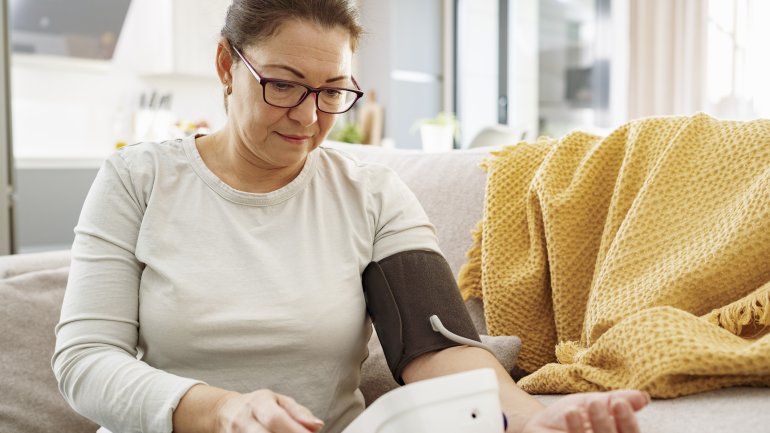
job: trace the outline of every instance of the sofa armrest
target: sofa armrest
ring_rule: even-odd
[[[30,254],[18,254],[14,255],[0,256],[0,279],[4,279],[13,277],[27,273],[43,270],[54,269],[68,266],[71,258],[70,250],[62,250],[60,251],[55,251]]]

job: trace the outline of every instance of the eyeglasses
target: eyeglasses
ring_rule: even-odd
[[[231,45],[233,49],[244,63],[263,89],[263,99],[267,104],[281,108],[291,108],[299,106],[309,95],[315,93],[317,109],[322,112],[332,114],[340,114],[349,110],[364,95],[354,78],[353,82],[357,90],[342,88],[330,87],[314,88],[299,82],[277,79],[265,78],[260,75],[245,57],[236,47]]]

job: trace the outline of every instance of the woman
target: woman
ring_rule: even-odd
[[[434,232],[414,197],[390,170],[355,162],[336,151],[319,147],[340,113],[349,110],[362,94],[351,75],[351,61],[360,31],[355,10],[344,0],[235,0],[228,13],[216,55],[216,67],[224,89],[228,121],[224,128],[212,134],[156,144],[148,143],[125,147],[106,161],[88,195],[77,228],[70,276],[57,331],[57,348],[52,362],[62,393],[76,410],[113,432],[338,432],[364,409],[357,386],[370,332],[361,280],[366,265],[406,252],[438,253]],[[457,345],[413,356],[397,374],[407,382],[475,368],[492,367],[498,372],[503,406],[509,420],[509,431],[552,431],[637,432],[634,412],[648,403],[646,395],[633,391],[568,396],[545,409],[517,387],[493,356],[482,349]]]

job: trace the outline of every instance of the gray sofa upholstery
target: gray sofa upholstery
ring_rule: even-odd
[[[57,321],[67,275],[69,251],[54,252],[0,257],[0,433],[74,432],[94,432],[97,426],[74,413],[59,394],[49,365],[54,343],[53,327]],[[488,154],[488,150],[480,149],[437,154],[336,144],[331,144],[359,158],[391,166],[413,190],[437,229],[441,246],[454,272],[458,271],[464,260],[464,254],[471,242],[470,231],[481,217],[485,177],[477,165]],[[770,388],[731,388],[670,400],[656,400],[639,414],[643,431],[651,433],[698,432],[770,432]],[[395,385],[386,367],[377,340],[371,340],[370,345],[371,356],[364,365],[362,389],[369,402]],[[512,336],[486,340],[496,346],[498,356],[510,368],[515,358],[518,340]],[[483,334],[483,318],[480,305],[476,303],[468,306]],[[546,403],[554,400],[555,396],[537,396]]]

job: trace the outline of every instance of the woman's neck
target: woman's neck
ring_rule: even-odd
[[[255,193],[266,193],[274,191],[290,183],[301,171],[304,166],[304,161],[293,167],[271,167],[252,154],[248,153],[246,147],[237,143],[226,131],[221,130],[209,135],[196,137],[196,147],[206,166],[220,179],[232,188],[241,191]]]

